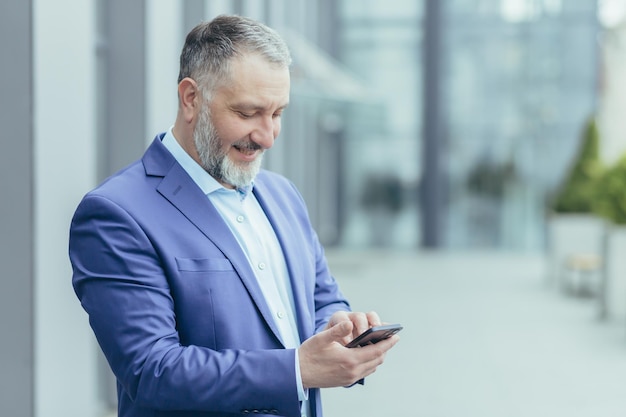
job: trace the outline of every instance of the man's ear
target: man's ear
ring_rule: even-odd
[[[191,123],[201,108],[201,96],[196,81],[188,77],[181,80],[178,86],[178,91],[180,111],[186,123]]]

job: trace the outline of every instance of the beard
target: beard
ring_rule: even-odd
[[[228,150],[223,146],[223,142],[219,136],[211,120],[208,105],[204,105],[200,113],[193,135],[201,166],[214,178],[221,183],[229,184],[236,188],[241,188],[250,185],[252,181],[260,170],[262,162],[263,152],[260,153],[254,161],[248,162],[236,162],[230,159],[228,155]],[[250,150],[258,150],[262,148],[256,143],[249,140],[242,139],[234,142],[231,146],[241,149]]]

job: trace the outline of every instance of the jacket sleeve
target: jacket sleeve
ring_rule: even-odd
[[[241,350],[231,349],[217,351],[197,345],[182,346],[178,335],[174,305],[165,270],[153,245],[146,233],[127,211],[107,198],[91,194],[81,202],[72,221],[70,232],[69,253],[73,269],[73,287],[89,317],[90,324],[105,355],[122,388],[134,402],[148,408],[164,410],[189,410],[240,413],[246,410],[270,410],[284,416],[300,416],[295,379],[295,351],[286,349]]]

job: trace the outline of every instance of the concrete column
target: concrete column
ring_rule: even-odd
[[[146,7],[145,0],[130,1],[122,0],[104,0],[105,36],[104,40],[106,59],[104,82],[104,121],[101,142],[106,144],[100,157],[100,176],[105,177],[127,165],[141,156],[146,146],[146,81]]]
[[[442,142],[443,138],[441,131],[442,122],[440,89],[442,82],[440,78],[441,66],[441,50],[442,16],[446,1],[442,0],[426,0],[424,18],[424,41],[421,65],[423,65],[423,112],[421,116],[423,121],[423,140],[422,163],[423,169],[420,193],[421,216],[422,226],[422,247],[429,248],[435,248],[441,246],[443,221],[445,217],[443,201],[444,174],[441,165]]]
[[[0,206],[0,260],[3,288],[0,292],[0,327],[3,335],[2,352],[0,363],[0,416],[29,417],[34,416],[34,319],[33,314],[34,272],[34,246],[33,207],[34,203],[33,129],[33,77],[32,0],[4,0],[0,14],[0,54],[3,58],[2,73],[0,80],[0,125],[2,129],[2,150],[0,154],[0,188],[2,195]]]

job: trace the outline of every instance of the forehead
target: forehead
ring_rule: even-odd
[[[249,54],[234,59],[231,63],[230,80],[224,85],[217,88],[212,101],[216,104],[224,104],[228,106],[252,106],[266,108],[287,106],[289,100],[290,82],[289,68],[280,66],[267,61],[257,54]]]

